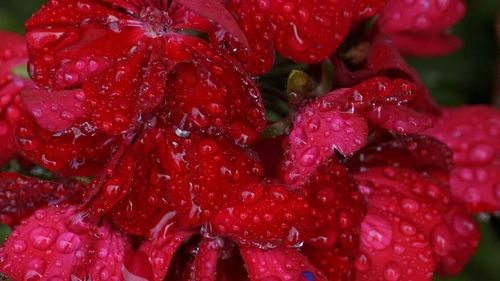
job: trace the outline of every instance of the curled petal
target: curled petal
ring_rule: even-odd
[[[32,278],[40,278],[46,280],[69,280],[73,278],[86,279],[86,268],[91,264],[92,258],[91,253],[95,240],[89,227],[82,220],[75,207],[67,208],[54,208],[42,209],[38,211],[15,230],[5,243],[2,252],[2,262],[0,266],[0,272],[14,280],[28,280]]]
[[[187,238],[192,235],[192,232],[186,231],[175,231],[175,232],[154,240],[148,241],[143,244],[138,251],[129,254],[122,269],[125,280],[133,280],[138,281],[143,280],[160,281],[165,279],[168,270],[172,259],[176,251]]]
[[[24,80],[16,79],[2,84],[0,83],[0,138],[2,139],[2,143],[0,146],[0,166],[5,164],[17,155],[19,148],[15,136],[16,128],[19,122],[23,106],[20,100],[20,93],[27,83]],[[0,66],[2,63],[0,60]]]

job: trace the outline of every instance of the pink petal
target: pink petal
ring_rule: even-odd
[[[123,280],[124,276],[122,272],[123,265],[125,260],[125,256],[127,252],[131,251],[131,246],[127,237],[123,234],[114,230],[107,223],[105,225],[99,228],[97,232],[98,240],[95,241],[94,252],[95,259],[92,265],[90,266],[88,275],[90,279],[95,281],[116,280]]]
[[[38,277],[44,280],[68,280],[72,278],[86,279],[86,268],[91,264],[92,258],[91,251],[95,242],[88,226],[83,222],[75,207],[64,208],[55,208],[41,209],[28,219],[12,233],[4,245],[0,268],[0,272],[14,280],[25,280]]]

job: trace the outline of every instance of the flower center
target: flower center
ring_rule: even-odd
[[[145,34],[149,37],[153,38],[165,35],[166,33],[170,32],[170,27],[173,22],[169,15],[167,11],[161,10],[155,7],[145,7],[140,14],[140,18],[144,25]]]

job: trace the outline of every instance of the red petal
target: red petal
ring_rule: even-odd
[[[0,84],[0,138],[2,139],[2,143],[0,146],[0,166],[5,164],[15,157],[19,149],[15,139],[15,132],[18,125],[23,106],[20,100],[20,93],[22,89],[26,84],[26,82],[20,79],[16,79],[5,84]],[[1,59],[0,64],[2,64]]]
[[[254,156],[219,137],[212,137],[200,135],[163,125],[165,129],[152,129],[143,135],[127,152],[109,180],[97,185],[100,191],[94,198],[91,210],[111,211],[114,222],[127,231],[141,235],[155,235],[162,226],[177,223],[187,227],[199,226],[202,222],[213,216],[220,209],[225,207],[229,201],[236,197],[238,190],[234,186],[243,185],[262,174],[262,168]]]
[[[401,55],[388,39],[380,36],[375,38],[369,53],[367,61],[367,69],[380,74],[384,74],[390,77],[407,79],[417,86],[417,90],[415,99],[412,103],[413,107],[426,112],[433,113],[439,112],[436,103],[430,93],[421,80],[417,72],[409,66]]]
[[[428,241],[424,240],[421,234],[413,231],[411,223],[401,219],[396,215],[387,213],[376,208],[370,207],[366,216],[361,226],[361,236],[360,251],[355,261],[356,273],[356,280],[360,281],[365,280],[369,281],[374,280],[416,280],[421,281],[428,280],[432,280],[433,273],[436,263],[434,258]],[[404,234],[411,233],[411,235]]]
[[[333,110],[327,111],[321,110],[324,103],[328,101],[329,97],[327,96],[318,99],[305,107],[299,113],[294,122],[294,126],[289,137],[290,147],[286,154],[283,167],[286,171],[285,178],[287,183],[294,184],[298,181],[303,182],[323,163],[337,151],[345,155],[350,155],[362,148],[366,141],[368,133],[368,125],[365,119],[361,115]]]
[[[323,249],[306,245],[304,248],[304,254],[312,264],[325,273],[329,281],[345,281],[354,280],[353,274],[355,251],[351,249],[347,251],[344,251],[336,247],[328,249]]]
[[[17,133],[18,141],[20,143],[22,155],[28,159],[50,170],[70,175],[81,176],[95,175],[105,164],[111,152],[122,137],[118,136],[114,137],[97,132],[94,127],[86,123],[76,125],[65,131],[54,133],[44,130],[38,126],[34,119],[28,116],[22,116]]]
[[[217,262],[220,254],[223,241],[216,239],[211,239],[203,238],[200,244],[194,260],[190,267],[187,271],[187,278],[184,279],[187,281],[189,280],[194,281],[202,280],[205,281],[216,281],[217,266]]]
[[[460,166],[455,168],[450,175],[450,186],[452,194],[456,199],[464,202],[471,211],[476,212],[488,212],[492,213],[500,211],[500,164],[493,164],[490,166]]]
[[[26,64],[27,58],[25,41],[22,36],[12,33],[0,31],[0,121],[0,137],[2,140],[0,147],[0,167],[15,157],[18,149],[15,139],[15,129],[18,123],[22,106],[20,101],[19,94],[22,88],[29,84],[26,80],[16,77],[12,71],[14,67],[20,66]]]
[[[443,116],[437,120],[435,126],[424,133],[435,137],[448,145],[454,151],[454,160],[457,165],[486,165],[491,163],[500,157],[500,143],[498,140],[500,137],[500,111],[491,107],[483,106],[467,106],[463,107],[453,108],[443,110]]]
[[[212,20],[216,23],[220,25],[224,30],[228,32],[244,46],[248,46],[249,44],[245,35],[234,18],[219,0],[173,0],[185,6],[189,9],[197,13],[201,16]]]
[[[352,185],[352,181],[345,168],[334,159],[332,159],[319,168],[306,185],[299,189],[291,191],[284,185],[270,181],[265,181],[261,183],[250,183],[239,188],[239,199],[220,211],[214,219],[210,222],[214,232],[228,237],[244,245],[259,245],[263,248],[275,246],[282,244],[291,245],[297,245],[305,241],[320,247],[330,247],[338,243],[347,248],[355,247],[357,236],[357,227],[364,211],[363,202],[360,194],[356,192]]]
[[[406,55],[427,57],[432,56],[440,56],[448,54],[457,50],[463,45],[462,40],[452,35],[446,34],[446,33],[434,35],[420,34],[411,34],[399,33],[391,36],[391,40],[396,48]]]
[[[460,206],[455,206],[449,210],[445,215],[446,226],[434,229],[432,233],[432,243],[435,248],[440,248],[444,245],[449,248],[447,253],[440,258],[437,271],[440,275],[447,276],[451,276],[460,274],[472,255],[475,253],[480,240],[480,230],[475,221],[470,217],[469,213]]]
[[[54,132],[61,131],[69,129],[76,120],[84,114],[83,107],[83,103],[85,100],[85,95],[83,91],[78,89],[72,90],[65,90],[53,92],[37,88],[31,88],[24,91],[21,96],[25,107],[35,119],[42,128]]]
[[[349,168],[359,171],[364,170],[368,168],[380,166],[389,166],[407,168],[431,173],[436,172],[441,172],[447,174],[452,168],[453,164],[452,159],[453,155],[450,149],[446,145],[435,139],[427,136],[407,136],[372,144],[364,149],[349,162]]]
[[[90,279],[95,281],[116,280],[123,280],[122,269],[124,262],[126,252],[130,251],[131,246],[127,238],[124,234],[113,230],[107,224],[99,228],[97,234],[99,238],[95,243],[94,249],[95,253],[95,260],[88,270],[89,271],[88,275]]]
[[[0,173],[0,208],[1,221],[10,225],[16,225],[29,216],[37,209],[46,207],[48,204],[53,205],[60,204],[68,201],[72,203],[77,204],[81,202],[84,186],[76,182],[65,184],[42,180],[34,178],[22,176],[14,173]]]
[[[250,276],[250,281],[271,280],[296,281],[318,281],[327,280],[323,273],[316,268],[296,249],[287,249],[279,248],[266,251],[256,248],[240,248],[240,252],[245,262],[246,267]]]
[[[274,63],[275,58],[274,41],[273,37],[274,33],[274,28],[270,19],[263,14],[258,4],[253,1],[228,1],[226,8],[234,14],[239,25],[245,34],[248,40],[248,46],[244,46],[227,34],[219,30],[215,30],[212,35],[212,40],[218,44],[221,49],[234,57],[244,64],[245,69],[255,75],[263,75],[271,69]]]
[[[0,37],[2,40],[0,44],[0,88],[4,86],[8,82],[14,78],[14,75],[11,71],[14,67],[25,64],[27,60],[26,42],[22,36],[17,34],[3,31],[0,31]]]
[[[192,232],[184,231],[176,231],[176,232],[154,240],[145,242],[137,252],[131,254],[126,261],[123,270],[125,280],[142,280],[161,281],[165,278],[172,259],[176,251],[187,238],[192,235]]]
[[[263,13],[270,15],[272,22],[276,25],[275,36],[275,42],[277,51],[284,56],[303,63],[315,63],[320,62],[332,54],[344,40],[350,28],[353,14],[352,1],[344,1],[326,2],[322,0],[300,0],[288,1],[285,5],[282,1],[276,0],[269,1],[256,1]]]
[[[413,171],[404,169],[380,168],[356,175],[360,184],[360,189],[368,196],[369,214],[362,225],[361,244],[361,252],[371,260],[371,267],[358,267],[358,271],[365,271],[371,268],[379,272],[378,277],[388,273],[386,269],[382,274],[382,269],[390,260],[398,266],[399,274],[402,280],[406,280],[405,275],[408,271],[404,270],[412,259],[416,270],[420,272],[422,280],[431,280],[434,264],[429,263],[432,259],[440,264],[441,271],[450,274],[459,272],[476,249],[479,239],[479,233],[476,225],[461,206],[450,200],[449,190],[439,182]],[[401,264],[401,255],[407,255],[407,264],[404,258]],[[427,256],[425,260],[420,259],[419,253]]]
[[[0,268],[0,272],[14,280],[29,280],[33,278],[39,278],[45,280],[69,280],[73,278],[86,279],[86,270],[92,259],[91,252],[94,244],[94,240],[88,226],[82,222],[80,215],[76,213],[76,206],[65,209],[59,208],[51,208],[38,211],[13,232],[4,245]]]
[[[264,110],[259,91],[254,81],[228,60],[215,53],[205,44],[199,40],[187,39],[186,47],[194,57],[193,63],[180,63],[171,74],[169,78],[170,85],[169,98],[165,100],[168,111],[168,118],[170,122],[183,130],[188,130],[192,128],[209,130],[213,127],[218,129],[242,145],[249,144],[253,142],[264,128],[265,124]],[[196,44],[197,49],[189,47]]]
[[[463,17],[465,13],[465,0],[456,0],[446,1],[432,0],[424,2],[414,1],[414,2],[394,0],[389,0],[380,16],[379,25],[384,33],[390,33],[410,31],[411,32],[418,32],[439,33],[451,27]]]
[[[380,107],[374,108],[364,114],[370,121],[386,129],[399,134],[414,134],[422,132],[433,126],[433,120],[432,116],[426,113],[419,112],[406,106],[396,105],[381,105]]]

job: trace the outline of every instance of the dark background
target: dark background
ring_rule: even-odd
[[[448,56],[429,59],[421,59],[409,58],[410,63],[417,69],[428,87],[441,105],[453,105],[486,103],[500,107],[500,72],[498,52],[500,44],[500,0],[468,0],[468,13],[460,24],[455,27],[453,32],[464,40],[464,48]],[[500,280],[500,227],[497,219],[486,216],[480,216],[482,232],[482,238],[479,250],[460,276],[443,280],[470,281],[495,281]],[[23,22],[47,0],[0,0],[0,29],[24,33]],[[0,236],[6,236],[9,229],[0,225]]]

